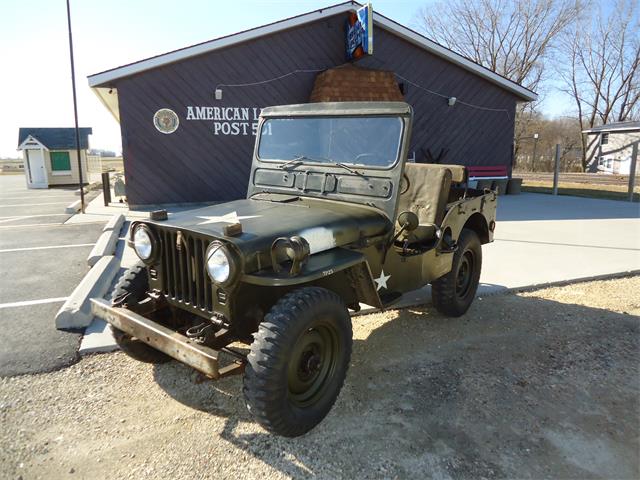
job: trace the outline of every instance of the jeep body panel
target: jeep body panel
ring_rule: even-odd
[[[312,254],[356,242],[361,239],[388,233],[392,228],[392,223],[384,214],[374,208],[330,200],[296,197],[283,201],[270,201],[266,199],[244,199],[182,212],[170,215],[167,221],[144,221],[161,229],[167,228],[187,231],[232,243],[241,253],[244,260],[245,272],[251,272],[267,262],[252,257],[261,253],[267,252],[276,238],[297,235],[303,236],[309,243]],[[225,236],[223,227],[240,222],[243,232],[236,236]]]

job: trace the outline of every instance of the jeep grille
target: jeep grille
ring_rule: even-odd
[[[205,254],[210,241],[196,237],[189,233],[169,230],[159,230],[158,235],[161,245],[162,256],[161,263],[163,274],[162,289],[165,296],[171,301],[189,306],[196,309],[209,312],[213,312],[212,289],[212,283],[205,269]],[[181,240],[181,248],[177,249],[177,239],[180,234]]]

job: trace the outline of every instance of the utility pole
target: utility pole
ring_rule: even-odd
[[[558,186],[560,166],[561,150],[561,145],[556,143],[555,156],[554,170],[553,185],[553,195],[558,195]]]
[[[628,201],[633,202],[636,172],[638,156],[638,140],[632,144],[632,152],[630,170],[628,189]]]
[[[82,165],[79,130],[78,122],[77,103],[74,61],[73,47],[71,23],[70,8],[69,0],[66,0],[67,12],[68,28],[69,46],[70,54],[71,74],[73,97],[74,112],[75,128],[76,146],[78,166],[81,207],[81,212],[85,214],[85,206],[84,193]]]
[[[535,165],[537,148],[537,144],[539,136],[538,132],[533,134],[534,144],[533,150],[532,165],[532,172],[535,172]]]

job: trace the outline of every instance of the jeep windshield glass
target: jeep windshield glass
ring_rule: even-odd
[[[353,117],[342,116],[338,117],[316,117],[276,118],[268,119],[263,123],[258,153],[259,160],[298,163],[336,163],[383,168],[393,165],[399,156],[402,130],[402,120],[398,117],[371,117],[357,116]]]

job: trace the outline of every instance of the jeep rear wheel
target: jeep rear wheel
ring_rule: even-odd
[[[458,248],[454,254],[451,271],[447,274],[432,282],[432,300],[436,309],[445,315],[455,317],[463,315],[469,308],[475,297],[479,283],[482,260],[482,253],[481,244],[477,234],[472,230],[464,228],[461,233],[457,243]]]
[[[114,290],[112,297],[114,306],[123,306],[135,312],[137,304],[145,298],[148,287],[148,275],[144,263],[138,262],[124,273],[120,278]],[[166,363],[172,358],[129,335],[111,326],[115,340],[121,350],[131,357],[139,361],[146,363]]]
[[[317,425],[330,411],[342,387],[350,360],[352,345],[352,331],[351,320],[346,307],[338,295],[328,290],[317,287],[305,287],[285,295],[267,314],[254,337],[245,372],[243,391],[248,408],[262,426],[270,432],[289,437],[301,436]]]

